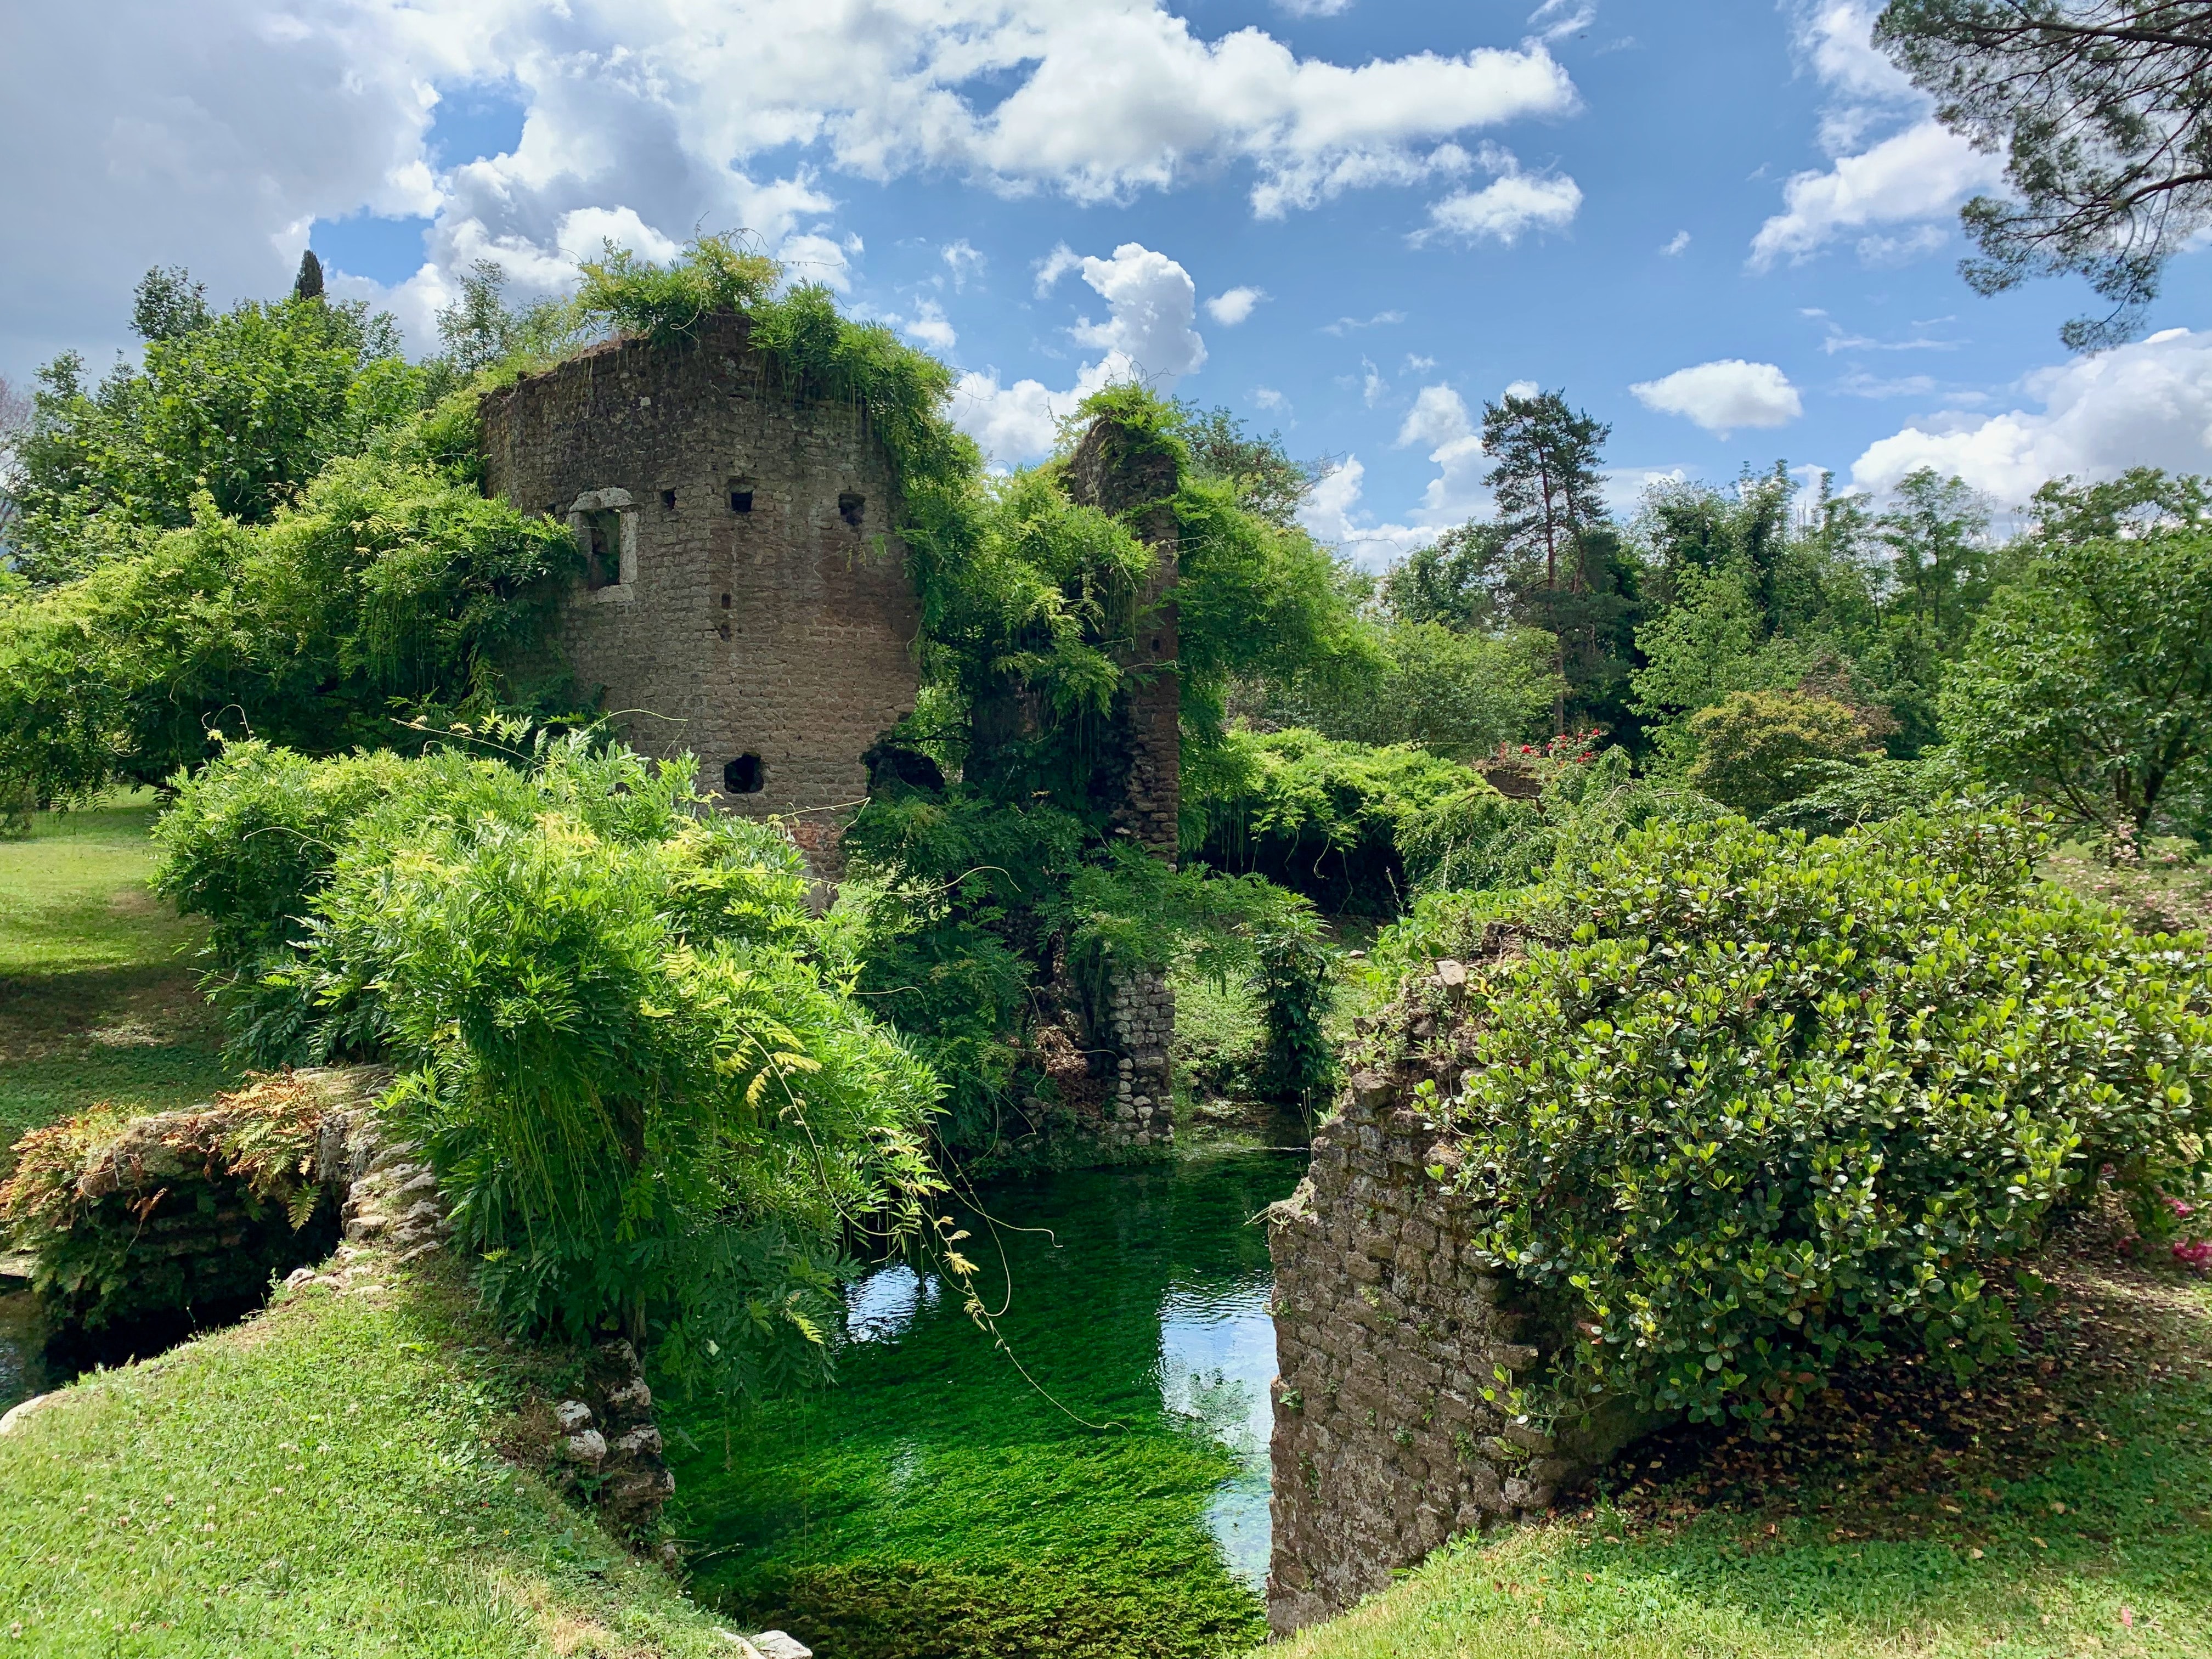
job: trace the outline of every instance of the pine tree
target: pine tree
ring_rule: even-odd
[[[322,301],[325,295],[324,276],[320,262],[313,249],[304,251],[294,290],[295,299]]]
[[[1983,256],[1963,263],[1962,276],[1982,294],[1998,294],[2037,276],[2076,272],[2113,307],[2106,317],[2073,319],[2061,336],[2075,349],[2112,345],[2130,337],[2158,294],[2165,264],[2212,223],[2212,4],[2203,0],[1891,0],[1877,20],[1873,38],[1936,102],[1936,118],[1985,151],[2006,155],[2008,191],[1968,201],[1960,216]]]
[[[1544,570],[1541,607],[1559,641],[1558,670],[1564,684],[1568,677],[1567,611],[1577,609],[1561,601],[1589,592],[1590,557],[1609,568],[1612,545],[1600,550],[1587,532],[1604,527],[1607,516],[1601,496],[1601,451],[1611,428],[1571,407],[1559,391],[1522,395],[1509,392],[1500,401],[1485,405],[1481,440],[1494,465],[1484,481],[1494,493],[1497,534],[1507,552],[1532,562],[1540,556]],[[1598,655],[1595,627],[1589,618],[1577,618],[1589,638],[1579,641],[1590,659]],[[1567,724],[1565,693],[1555,705],[1555,728],[1564,733]]]

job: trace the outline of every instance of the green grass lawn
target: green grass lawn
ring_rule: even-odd
[[[2114,1264],[2108,1243],[2085,1246],[2061,1272],[2062,1304],[2030,1328],[2021,1360],[1966,1389],[1905,1365],[1856,1377],[1779,1442],[1768,1445],[1683,1430],[1645,1447],[1595,1509],[1449,1547],[1385,1593],[1339,1620],[1267,1650],[1268,1659],[1495,1659],[1597,1653],[1613,1659],[1860,1659],[1861,1656],[2038,1659],[2057,1655],[2201,1656],[2212,1652],[2212,1301],[2201,1282]]]
[[[600,1528],[495,1453],[520,1387],[516,1364],[477,1323],[465,1292],[439,1274],[379,1273],[383,1287],[290,1295],[258,1319],[198,1340],[150,1362],[87,1376],[0,1439],[0,1655],[236,1659],[247,1656],[434,1656],[459,1659],[556,1654],[574,1659],[728,1654],[733,1650],[663,1572],[628,1557]]]
[[[221,1058],[221,1027],[194,986],[195,951],[201,932],[146,890],[155,857],[148,833],[155,812],[149,798],[139,797],[76,812],[37,814],[28,839],[0,842],[0,1173],[9,1165],[7,1149],[21,1132],[104,1101],[152,1111],[197,1103],[237,1079]]]

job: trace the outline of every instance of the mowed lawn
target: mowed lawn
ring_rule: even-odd
[[[156,807],[143,795],[79,811],[36,814],[27,839],[0,841],[0,1174],[11,1162],[7,1150],[21,1132],[104,1101],[141,1109],[160,1109],[200,1102],[237,1079],[221,1055],[221,1025],[194,985],[200,930],[151,895],[146,885],[155,860],[149,834]]]
[[[355,1288],[283,1292],[269,1312],[142,1363],[81,1377],[0,1438],[0,1655],[230,1659],[244,1656],[635,1659],[734,1651],[665,1572],[630,1557],[597,1525],[497,1453],[528,1390],[530,1356],[489,1330],[450,1265],[386,1273],[370,1256]],[[32,838],[0,846],[0,1146],[27,1127],[102,1100],[151,1109],[200,1102],[233,1080],[191,973],[198,932],[149,895],[150,805],[132,803],[67,816],[41,815]]]
[[[483,1326],[467,1291],[427,1262],[422,1271],[376,1272],[343,1292],[316,1286],[289,1293],[256,1320],[199,1339],[149,1362],[88,1375],[0,1437],[0,1654],[58,1659],[143,1656],[145,1659],[381,1659],[384,1656],[445,1659],[646,1659],[735,1651],[664,1571],[629,1556],[595,1523],[497,1454],[522,1395],[517,1356]]]
[[[2063,1300],[2028,1329],[2020,1360],[1963,1387],[1909,1364],[1857,1375],[1777,1442],[1764,1446],[1712,1431],[1678,1431],[1640,1449],[1595,1508],[1455,1545],[1346,1617],[1265,1650],[1267,1659],[1527,1659],[1578,1654],[1629,1659],[2039,1659],[2083,1655],[2212,1656],[2212,1293],[2179,1269],[2132,1267],[2093,1231],[2051,1273]]]

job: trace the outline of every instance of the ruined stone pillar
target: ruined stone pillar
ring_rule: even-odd
[[[1123,676],[1095,789],[1110,802],[1113,824],[1172,867],[1178,855],[1180,726],[1176,604],[1179,537],[1171,501],[1179,483],[1176,458],[1142,433],[1104,417],[1094,421],[1066,465],[1066,489],[1075,503],[1129,517],[1133,530],[1154,552],[1153,569],[1135,599],[1133,630],[1115,653]],[[1174,995],[1163,973],[1124,972],[1111,988],[1093,1037],[1114,1052],[1116,1074],[1105,1131],[1109,1139],[1141,1146],[1167,1140],[1172,1134],[1170,1047],[1174,1026]]]

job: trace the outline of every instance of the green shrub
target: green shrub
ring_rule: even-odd
[[[599,258],[579,262],[580,285],[573,303],[579,318],[617,333],[641,336],[665,345],[693,335],[702,318],[714,312],[744,311],[767,296],[781,277],[782,267],[769,256],[740,249],[728,234],[700,236],[665,267],[608,240]]]
[[[22,784],[45,801],[79,800],[116,781],[155,784],[209,757],[210,732],[249,733],[308,754],[419,743],[404,720],[562,696],[544,643],[556,605],[581,561],[565,527],[523,515],[405,450],[422,440],[333,463],[267,525],[240,525],[206,507],[191,527],[161,533],[141,551],[103,562],[83,580],[0,605],[0,784]]]
[[[446,750],[413,759],[307,763],[243,744],[181,787],[160,881],[214,920],[229,949],[264,951],[237,985],[246,1047],[269,1060],[375,1053],[403,1073],[386,1109],[427,1145],[488,1301],[515,1325],[586,1335],[611,1321],[656,1343],[658,1363],[681,1381],[750,1390],[820,1375],[846,1239],[870,1228],[911,1237],[915,1199],[933,1183],[921,1146],[936,1085],[924,1066],[854,1000],[849,932],[811,915],[804,860],[774,827],[714,811],[693,793],[691,757],[657,763],[574,738],[549,744],[531,769]],[[227,826],[316,824],[342,794],[359,802],[325,866],[281,830],[265,875],[252,844],[224,838]]]
[[[341,848],[355,834],[364,814],[384,802],[410,778],[410,763],[387,751],[320,761],[252,738],[231,744],[196,777],[179,775],[176,799],[155,823],[154,837],[161,854],[153,886],[184,915],[206,917],[210,922],[209,952],[220,973],[242,972],[303,935],[310,899],[325,884]]]
[[[1811,775],[1800,775],[1808,763],[1861,758],[1873,750],[1858,713],[1832,698],[1789,690],[1737,691],[1691,717],[1687,726],[1697,751],[1687,781],[1700,792],[1754,818],[1809,788]]]
[[[1235,730],[1186,777],[1183,846],[1218,868],[1260,873],[1309,896],[1328,911],[1389,915],[1401,908],[1411,885],[1405,848],[1430,814],[1447,805],[1462,812],[1469,801],[1494,799],[1496,793],[1468,767],[1410,746],[1378,748],[1328,738],[1310,730],[1293,729],[1264,734]]]
[[[1540,786],[1535,799],[1508,799],[1486,787],[1442,800],[1413,823],[1405,837],[1405,851],[1421,892],[1510,889],[1535,880],[1551,871],[1577,869],[1602,855],[1630,831],[1656,823],[1708,821],[1725,811],[1718,804],[1687,788],[1636,775],[1627,750],[1619,746],[1594,750],[1595,732],[1559,737],[1540,749],[1531,744],[1517,759]]]
[[[2203,941],[2135,936],[2112,912],[2033,882],[2038,835],[2015,817],[1911,818],[1815,842],[1763,832],[1738,819],[1643,830],[1596,861],[1510,896],[1437,895],[1378,947],[1378,961],[1407,966],[1450,955],[1474,963],[1462,1030],[1431,1061],[1445,1084],[1433,1109],[1462,1152],[1453,1185],[1473,1202],[1477,1247],[1551,1304],[1571,1340],[1539,1403],[1553,1413],[1624,1395],[1647,1407],[1760,1423],[1793,1413],[1837,1367],[1911,1348],[1963,1375],[2008,1350],[2014,1323],[2007,1267],[2036,1248],[2057,1206],[2086,1201],[2104,1173],[2145,1218],[2203,1187],[2212,1119],[2212,1047]]]

